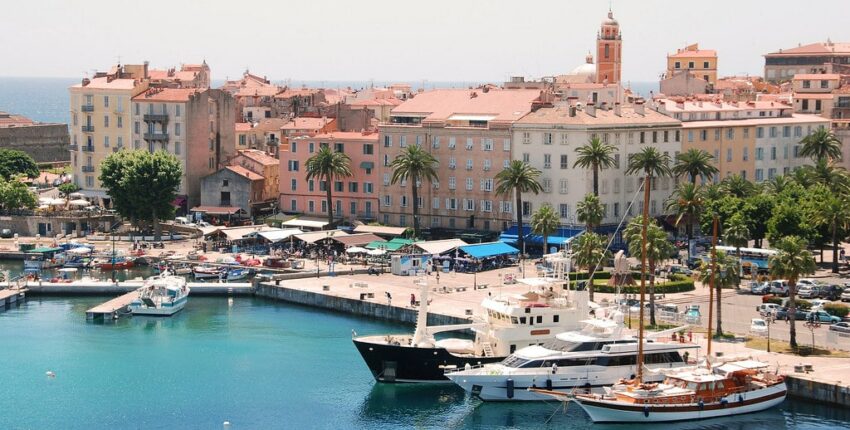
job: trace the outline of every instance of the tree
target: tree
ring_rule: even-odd
[[[161,240],[161,229],[159,221],[173,218],[174,211],[173,202],[181,182],[182,174],[181,162],[173,155],[163,151],[119,151],[108,156],[101,164],[101,171],[99,179],[112,198],[114,207],[122,216],[138,221],[150,222],[154,229],[155,240]]]
[[[817,222],[828,227],[831,233],[832,245],[832,273],[839,273],[838,260],[838,249],[840,240],[839,236],[839,232],[846,232],[850,223],[850,210],[847,199],[833,195],[826,198],[826,201],[819,201],[819,210],[813,214]]]
[[[703,204],[703,197],[701,189],[693,183],[680,183],[676,188],[667,201],[666,210],[673,213],[677,214],[676,225],[678,226],[681,221],[686,218],[687,220],[686,228],[688,244],[688,258],[691,258],[691,242],[693,239],[693,230],[694,222],[699,219],[699,214]]]
[[[604,213],[604,209],[598,197],[592,194],[587,194],[583,199],[577,203],[576,209],[577,221],[585,223],[586,231],[590,232],[603,221]]]
[[[742,176],[735,174],[724,179],[721,183],[721,189],[731,195],[742,199],[754,195],[756,191],[755,185],[751,182],[743,178]]]
[[[37,165],[33,159],[27,154],[21,151],[6,149],[0,149],[0,178],[7,180],[19,175],[23,175],[29,178],[34,178],[38,177],[40,173]]]
[[[816,267],[812,254],[806,248],[806,242],[798,236],[786,236],[779,241],[775,245],[778,252],[769,258],[769,269],[772,276],[778,279],[787,279],[789,287],[788,314],[790,318],[790,344],[793,349],[797,350],[795,318],[796,310],[795,296],[797,292],[796,284],[801,275],[813,273]]]
[[[799,237],[806,242],[809,242],[816,234],[815,228],[800,204],[790,201],[781,201],[774,209],[768,222],[767,229],[767,238],[773,243],[786,236],[795,236]]]
[[[542,235],[543,241],[543,254],[547,254],[548,244],[548,237],[558,229],[560,219],[550,204],[544,204],[532,215],[531,222],[531,229],[536,234]]]
[[[647,271],[650,275],[649,293],[650,295],[650,325],[656,326],[655,301],[655,273],[657,264],[667,259],[675,252],[675,248],[669,239],[665,231],[659,226],[655,220],[650,220],[647,227],[646,253]],[[642,237],[643,216],[637,216],[631,220],[623,232],[623,235],[628,244],[630,256],[639,256],[643,262],[641,235]]]
[[[612,145],[604,143],[597,136],[589,140],[587,144],[581,146],[576,149],[577,157],[573,167],[590,168],[593,174],[593,195],[598,197],[599,193],[598,187],[599,183],[598,177],[600,168],[609,168],[614,166],[615,161],[612,155],[617,149]]]
[[[715,263],[717,270],[716,276],[714,278],[714,287],[716,291],[715,303],[716,311],[716,337],[722,336],[722,289],[731,287],[739,283],[739,277],[737,268],[738,264],[735,260],[722,251],[716,251],[716,259]],[[704,261],[701,266],[700,276],[700,281],[705,285],[710,284],[712,275],[712,261]]]
[[[801,139],[802,147],[799,154],[804,157],[809,157],[816,161],[820,162],[840,160],[842,156],[841,146],[841,142],[833,133],[829,128],[819,128],[813,133]]]
[[[747,222],[750,235],[750,239],[755,240],[757,248],[762,246],[762,240],[766,237],[767,231],[767,225],[775,206],[776,202],[774,196],[763,193],[747,198],[742,211],[744,218]]]
[[[306,178],[308,181],[314,179],[325,182],[326,200],[328,223],[328,228],[333,228],[334,223],[334,207],[332,197],[332,190],[335,179],[347,178],[352,176],[351,163],[350,157],[343,152],[333,150],[327,144],[323,144],[316,153],[307,160],[305,165],[306,171]]]
[[[750,236],[750,231],[741,213],[734,215],[724,225],[723,232],[723,239],[725,243],[736,248],[736,252],[738,263],[737,273],[740,281],[741,270],[742,266],[741,249],[742,247],[746,247]],[[741,284],[737,284],[738,288]]]
[[[790,184],[795,182],[793,177],[788,175],[778,175],[764,183],[764,192],[771,194],[779,194],[783,192]]]
[[[808,166],[804,166],[798,170],[802,171],[807,178],[806,189],[818,184],[823,185],[837,191],[839,190],[846,192],[850,186],[850,180],[845,169],[836,166],[826,160],[817,160],[814,165]]]
[[[577,237],[572,247],[575,263],[580,268],[585,268],[588,273],[587,287],[590,301],[594,301],[594,285],[592,275],[595,270],[606,258],[610,258],[610,252],[607,251],[607,245],[604,237],[595,233],[589,232],[584,232]]]
[[[516,205],[516,214],[518,229],[518,245],[520,250],[525,254],[525,244],[522,219],[522,193],[531,193],[538,194],[542,191],[542,187],[538,180],[541,174],[541,171],[520,160],[512,160],[508,167],[499,172],[496,176],[496,187],[495,191],[497,195],[509,197],[514,194]]]
[[[708,182],[719,172],[718,168],[714,165],[714,157],[704,150],[693,148],[679,154],[672,169],[673,174],[680,177],[686,175],[689,179],[691,184],[695,184],[697,176],[704,177],[704,181]]]
[[[389,165],[393,171],[391,181],[392,184],[403,182],[409,182],[411,187],[411,192],[412,202],[411,202],[414,226],[413,232],[414,238],[418,237],[420,230],[418,196],[418,189],[421,184],[426,181],[430,183],[438,178],[436,170],[438,162],[431,154],[424,150],[418,145],[410,145]]]
[[[79,191],[80,187],[73,183],[68,182],[70,183],[65,183],[61,185],[58,187],[58,191],[67,198],[68,197],[73,193]]]
[[[36,207],[37,203],[36,195],[30,191],[27,185],[15,179],[7,180],[0,178],[0,208],[7,211],[21,209],[32,209]]]

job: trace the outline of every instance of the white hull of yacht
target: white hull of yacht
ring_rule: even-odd
[[[142,305],[137,307],[135,306],[131,307],[131,312],[133,315],[150,316],[172,316],[184,308],[188,300],[186,296],[172,303],[165,303],[161,304],[156,307],[151,307]]]

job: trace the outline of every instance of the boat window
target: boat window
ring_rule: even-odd
[[[525,324],[526,322],[526,317],[519,317],[520,324]]]
[[[687,388],[691,390],[695,390],[696,391],[698,387],[698,384],[695,382],[688,382],[687,384]]]
[[[523,364],[515,367],[528,368],[534,368],[541,367],[543,360],[529,360],[531,361],[527,361]]]
[[[511,354],[515,352],[516,350],[516,345],[514,344],[510,344],[509,351]]]
[[[559,321],[559,315],[555,314],[554,316],[553,314],[553,321],[554,323],[558,323]]]
[[[518,368],[529,362],[529,360],[519,357],[515,355],[510,355],[501,362],[506,367]],[[515,348],[515,345],[511,345],[512,348]]]
[[[512,324],[517,324],[518,320],[517,321],[517,317],[511,317],[511,320]]]
[[[543,318],[542,316],[538,316],[536,317],[537,319],[537,323],[539,324],[543,322],[542,320]]]

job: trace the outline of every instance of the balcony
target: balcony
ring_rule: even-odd
[[[69,146],[69,150],[73,151],[77,151],[79,149],[79,145],[77,144],[70,144]]]
[[[166,141],[170,138],[169,137],[167,133],[144,133],[143,138],[147,141]]]
[[[167,122],[168,120],[168,115],[166,114],[144,114],[142,119],[146,122]]]
[[[86,145],[82,146],[82,151],[85,152],[93,152],[95,151],[95,147],[92,145]]]
[[[81,106],[81,111],[84,112],[93,112],[94,110],[94,106],[90,104],[86,104]]]
[[[269,146],[276,146],[280,144],[280,140],[276,138],[274,139],[266,139],[266,145]]]
[[[94,131],[94,126],[92,125],[82,125],[81,128],[82,132],[91,133],[95,132]]]
[[[81,168],[83,173],[92,173],[95,171],[95,167],[91,165],[83,165]]]

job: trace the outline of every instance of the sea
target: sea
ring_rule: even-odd
[[[413,327],[259,298],[192,297],[184,310],[170,318],[131,317],[108,323],[86,322],[85,311],[110,297],[33,297],[0,313],[0,385],[0,429],[81,429],[104,428],[149,429],[539,429],[653,429],[652,425],[593,425],[579,407],[552,402],[530,403],[483,403],[453,385],[377,384],[351,342],[351,335],[409,332]],[[814,403],[790,400],[770,411],[732,418],[664,425],[672,429],[804,430],[850,428],[850,411]],[[0,78],[0,109],[47,122],[68,122],[67,87],[77,80]],[[21,272],[21,261],[3,261],[0,269]],[[144,272],[125,272],[119,278],[148,274]]]

